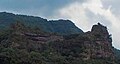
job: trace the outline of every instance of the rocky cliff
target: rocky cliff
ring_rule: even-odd
[[[99,23],[97,25],[93,25],[93,26],[90,32],[85,33],[85,35],[83,36],[88,37],[88,39],[84,41],[83,46],[85,49],[85,53],[83,53],[83,54],[85,58],[83,58],[84,60],[95,59],[103,59],[107,61],[105,62],[109,61],[108,62],[107,64],[114,64],[115,62],[115,58],[112,45],[112,39],[110,34],[108,33],[107,28]]]
[[[72,61],[70,60],[68,60],[69,62],[74,64],[74,62],[79,62],[75,64],[77,64],[81,63],[82,64],[116,64],[116,60],[112,45],[112,39],[110,34],[108,33],[107,29],[108,28],[104,26],[99,23],[97,25],[93,25],[92,29],[90,30],[92,31],[89,31],[81,35],[82,34],[78,35],[73,35],[67,36],[70,38],[64,37],[67,38],[63,41],[59,43],[57,42],[52,44],[53,48],[55,49],[64,56],[68,58],[70,57],[75,59],[72,59]]]

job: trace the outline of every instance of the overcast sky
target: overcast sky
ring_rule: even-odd
[[[38,16],[49,19],[69,19],[73,21],[76,25],[77,26],[81,29],[86,32],[87,31],[91,29],[92,25],[97,23],[100,22],[104,25],[108,27],[109,32],[112,34],[113,40],[113,46],[120,49],[120,35],[119,37],[120,29],[120,6],[120,0],[0,0],[0,10],[1,12],[5,11],[20,14],[24,14]]]

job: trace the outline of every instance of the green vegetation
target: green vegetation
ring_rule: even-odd
[[[49,21],[46,19],[45,19],[38,17],[23,15],[16,15],[11,13],[1,12],[0,15],[0,23],[1,21],[0,25],[0,29],[9,28],[9,27],[11,24],[12,23],[16,23],[14,22],[19,21],[30,27],[38,27],[42,29],[43,31],[48,32],[57,33],[61,35],[64,35],[77,34],[83,33],[83,31],[74,25],[74,23],[69,20],[61,20],[63,19],[57,20],[49,20]]]
[[[48,34],[48,35],[52,33],[43,32],[41,29],[37,28],[32,28],[25,26],[23,23],[17,22],[14,24],[12,24],[10,28],[6,30],[0,32],[0,63],[3,64],[110,64],[107,60],[101,59],[95,59],[83,60],[84,56],[81,54],[85,53],[83,54],[87,53],[88,55],[88,52],[84,50],[87,50],[86,46],[85,48],[83,42],[85,41],[89,41],[90,39],[86,34],[85,36],[83,35],[76,34],[72,35],[64,36],[65,40],[63,41],[58,41],[42,43],[40,42],[30,40],[27,36],[23,35],[26,32],[32,33],[36,33],[44,35]],[[113,64],[112,62],[111,64]],[[72,37],[69,37],[70,36]]]
[[[111,44],[111,42],[108,43],[109,38],[102,37],[105,36],[109,36],[108,32],[106,35],[107,30],[103,32],[100,25],[99,29],[95,27],[98,25],[96,25],[92,31],[94,32],[90,32],[84,33],[78,30],[79,31],[75,31],[79,28],[74,27],[73,22],[71,25],[71,22],[67,20],[68,21],[63,22],[64,20],[53,21],[49,22],[47,20],[39,18],[40,17],[33,17],[29,16],[17,15],[5,13],[1,13],[0,15],[3,15],[3,19],[1,16],[0,20],[8,22],[9,21],[11,22],[9,25],[9,23],[2,25],[0,25],[0,26],[4,26],[7,27],[7,28],[0,30],[0,64],[116,64],[114,59],[114,55],[112,55]],[[118,58],[119,54],[119,50],[115,51],[114,51]],[[39,27],[42,25],[46,25],[49,26],[45,28],[45,26]],[[72,31],[71,28],[74,29],[75,32]],[[119,63],[119,59],[115,61]],[[51,31],[45,31],[48,30],[53,30],[53,32]],[[6,16],[8,16],[7,19],[6,18],[5,20]],[[17,17],[17,22],[15,21],[16,19]],[[37,24],[32,24],[34,22]],[[101,31],[99,34],[99,30]],[[69,35],[67,34],[65,33],[69,33]],[[64,26],[61,28],[59,27]],[[37,21],[38,23],[38,24],[36,23]],[[41,23],[43,23],[43,24],[39,24]],[[66,24],[67,26],[67,27],[65,26]],[[13,21],[14,19],[14,22],[12,22]],[[57,28],[56,26],[57,24]],[[106,30],[105,28],[104,30]],[[12,18],[12,21],[11,20]],[[40,20],[40,23],[39,22]],[[8,26],[5,26],[6,25]],[[67,28],[64,28],[65,27]]]

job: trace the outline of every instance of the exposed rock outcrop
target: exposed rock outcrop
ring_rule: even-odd
[[[84,41],[84,45],[82,46],[85,48],[84,52],[86,52],[82,54],[84,54],[84,59],[83,57],[84,60],[95,59],[104,59],[107,61],[105,62],[110,61],[112,61],[107,63],[110,64],[114,64],[115,62],[114,63],[115,59],[112,46],[112,39],[110,34],[108,33],[107,28],[99,23],[97,24],[99,25],[93,25],[93,26],[90,32],[85,33],[85,35],[83,36],[88,37],[88,40]]]

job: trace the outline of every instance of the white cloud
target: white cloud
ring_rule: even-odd
[[[84,11],[86,11],[82,6],[82,5],[77,2],[76,2],[72,4],[63,8],[58,11],[59,12],[58,16],[59,14],[59,17],[64,18],[70,19],[70,20],[74,21],[75,24],[79,27],[81,27],[81,29],[88,30],[90,26],[89,22],[88,21],[88,17],[86,17],[86,12]],[[83,28],[83,26],[84,26],[84,27]],[[89,27],[88,28],[88,26],[89,26]]]
[[[119,30],[120,26],[119,24],[120,18],[116,16],[115,17],[115,13],[114,15],[111,10],[111,6],[108,7],[108,9],[104,9],[102,3],[102,1],[100,0],[91,0],[90,2],[84,3],[84,6],[97,15],[98,14],[106,18],[111,24],[109,27],[110,28],[110,32],[112,32],[113,36],[113,40],[114,44],[113,42],[114,46],[117,46],[115,47],[120,48],[120,47],[119,43],[120,45],[119,41],[120,42],[118,34],[120,33],[120,28]],[[104,22],[106,22],[105,20]]]
[[[104,6],[102,0],[89,0],[87,1],[82,3],[82,4],[78,2],[77,1],[63,8],[58,10],[55,15],[54,17],[57,18],[65,18],[70,19],[80,28],[86,31],[89,30],[90,30],[90,29],[93,24],[98,22],[105,23],[105,25],[107,25],[109,29],[110,33],[114,34],[113,35],[113,44],[115,47],[120,49],[120,42],[119,37],[120,29],[119,29],[120,27],[119,22],[120,24],[119,20],[120,22],[120,15],[118,16],[115,15],[112,11],[112,4],[110,5],[106,8]],[[94,17],[91,17],[86,14],[90,13],[94,14],[92,16]],[[103,20],[105,19],[108,21]],[[107,0],[110,1],[112,0]],[[89,10],[90,12],[87,11]],[[117,13],[117,10],[116,11]],[[101,18],[102,17],[104,18]],[[108,24],[109,23],[111,24]]]
[[[98,14],[102,15],[103,16],[110,21],[115,28],[119,28],[119,26],[117,22],[120,20],[111,12],[110,7],[108,9],[104,9],[102,5],[102,2],[99,0],[91,0],[90,2],[84,3],[84,6],[97,15]]]

